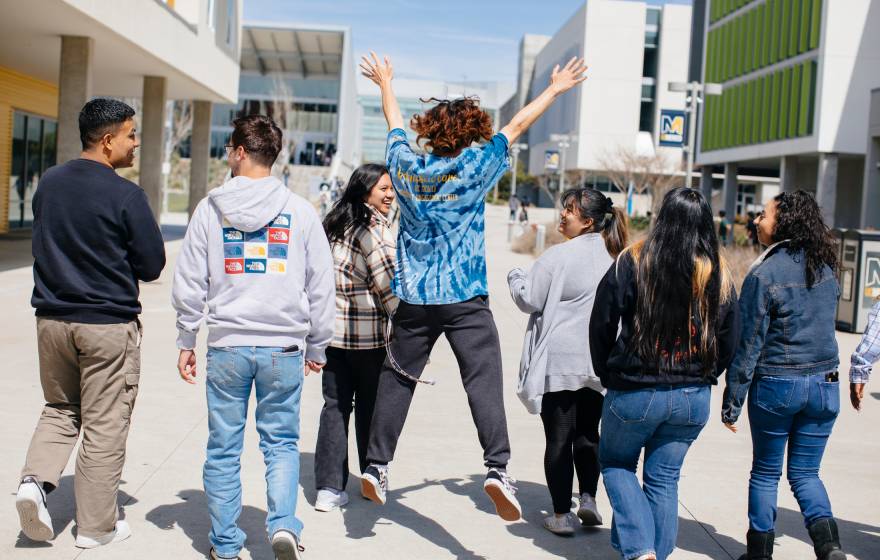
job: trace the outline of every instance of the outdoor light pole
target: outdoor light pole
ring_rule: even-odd
[[[510,192],[510,196],[516,196],[516,188],[518,168],[518,159],[520,151],[528,149],[527,144],[516,143],[510,146],[510,151],[512,155],[512,172]],[[497,200],[498,183],[496,181],[494,199]]]
[[[671,92],[683,92],[687,94],[686,101],[688,146],[682,148],[687,152],[686,181],[685,186],[691,188],[694,161],[695,143],[695,126],[698,109],[699,104],[703,103],[705,95],[720,95],[722,92],[722,85],[715,83],[702,83],[695,81],[691,82],[670,82],[667,89]]]
[[[549,138],[551,142],[557,142],[560,152],[559,179],[559,191],[560,195],[564,191],[565,181],[565,162],[567,149],[571,146],[571,142],[575,142],[577,139],[577,135],[561,134],[551,134]]]

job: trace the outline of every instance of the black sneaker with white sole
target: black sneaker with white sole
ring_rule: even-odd
[[[364,472],[361,478],[361,492],[364,497],[378,504],[383,505],[386,503],[386,498],[388,483],[388,465],[380,465],[370,464]]]
[[[484,490],[493,502],[499,516],[506,521],[517,521],[521,519],[522,513],[520,505],[515,496],[516,488],[512,484],[516,481],[508,475],[505,470],[497,468],[490,468],[487,474],[484,484]]]

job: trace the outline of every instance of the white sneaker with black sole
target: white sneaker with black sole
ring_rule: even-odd
[[[314,509],[320,512],[329,512],[340,508],[349,503],[349,497],[346,492],[328,488],[322,488],[318,490]]]
[[[386,465],[380,465],[370,464],[364,472],[361,478],[361,492],[364,497],[378,504],[383,505],[386,503],[387,490],[388,486],[388,473],[389,467]]]
[[[296,536],[292,532],[285,530],[279,530],[274,533],[271,540],[273,552],[275,556],[276,560],[303,560],[303,556],[304,548]]]
[[[577,511],[577,516],[584,527],[593,527],[603,525],[603,520],[598,510],[595,498],[587,494],[582,494],[580,498],[580,504]]]
[[[515,479],[511,478],[504,469],[490,468],[484,482],[484,490],[488,495],[495,505],[496,511],[501,518],[506,521],[517,521],[521,519],[522,513],[520,505],[515,496],[516,489],[513,485]]]
[[[34,477],[26,477],[21,481],[16,498],[16,506],[20,519],[21,531],[32,541],[47,541],[54,538],[54,531],[51,517],[47,508],[46,495],[41,483]]]
[[[131,529],[125,520],[117,520],[114,531],[97,537],[90,537],[79,534],[77,534],[75,545],[77,548],[90,549],[110,544],[118,543],[127,539],[131,536]]]

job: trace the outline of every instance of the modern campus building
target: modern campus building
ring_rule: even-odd
[[[162,193],[163,132],[167,99],[194,99],[192,195],[197,200],[203,196],[207,183],[210,114],[212,103],[234,103],[238,91],[241,0],[115,0],[107,3],[84,0],[32,0],[27,2],[0,0],[0,137],[0,233],[31,226],[31,201],[39,176],[52,165],[78,157],[81,150],[77,117],[83,104],[95,96],[142,98],[139,182],[148,195],[153,210],[158,216]]]
[[[869,142],[868,122],[872,89],[880,85],[880,2],[868,0],[698,0],[694,9],[705,16],[702,28],[702,81],[723,83],[723,95],[707,97],[700,120],[697,163],[703,167],[704,189],[711,185],[710,174],[723,171],[722,205],[730,215],[744,211],[742,175],[778,177],[782,190],[803,188],[815,192],[830,224],[840,227],[880,226],[880,190],[876,170],[865,171]]]
[[[331,175],[347,177],[356,165],[359,157],[355,72],[349,27],[269,22],[245,22],[242,29],[241,72],[238,103],[214,106],[211,134],[211,155],[217,158],[225,157],[224,147],[232,130],[232,120],[239,116],[251,114],[269,115],[284,129],[286,144],[282,157],[286,156],[295,181],[306,180],[311,176],[329,179]]]
[[[555,103],[529,132],[527,166],[529,174],[538,176],[555,174],[544,170],[547,152],[565,150],[564,167],[569,181],[594,186],[612,194],[622,204],[627,195],[615,187],[604,172],[621,150],[643,154],[664,154],[673,169],[681,160],[682,149],[659,146],[659,123],[661,109],[684,110],[686,95],[667,91],[668,82],[687,80],[692,7],[685,5],[654,6],[643,2],[612,0],[589,0],[549,39],[524,37],[521,47],[520,70],[528,72],[527,56],[535,56],[531,75],[520,75],[517,108],[535,97],[548,85],[553,66],[564,63],[573,56],[584,56],[589,67],[587,82]],[[566,134],[574,138],[566,150],[550,139],[552,134]],[[537,190],[526,195],[543,205],[551,202]],[[634,210],[641,213],[647,209],[647,202],[641,199]],[[538,53],[533,55],[533,47],[538,44]]]
[[[433,106],[433,101],[421,102],[422,99],[452,99],[468,96],[476,96],[480,101],[480,106],[492,116],[496,131],[501,125],[499,112],[502,102],[508,98],[513,90],[513,86],[503,82],[450,82],[397,78],[394,82],[394,88],[401,110],[409,140],[415,145],[416,135],[409,126],[411,118]],[[382,109],[378,88],[375,84],[365,78],[359,77],[357,83],[358,94],[360,142],[363,162],[384,162],[388,128]]]

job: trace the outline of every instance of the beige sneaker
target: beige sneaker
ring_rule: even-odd
[[[547,530],[557,535],[564,536],[573,536],[575,531],[574,531],[572,515],[570,513],[560,517],[555,515],[551,515],[545,518],[543,524]]]

